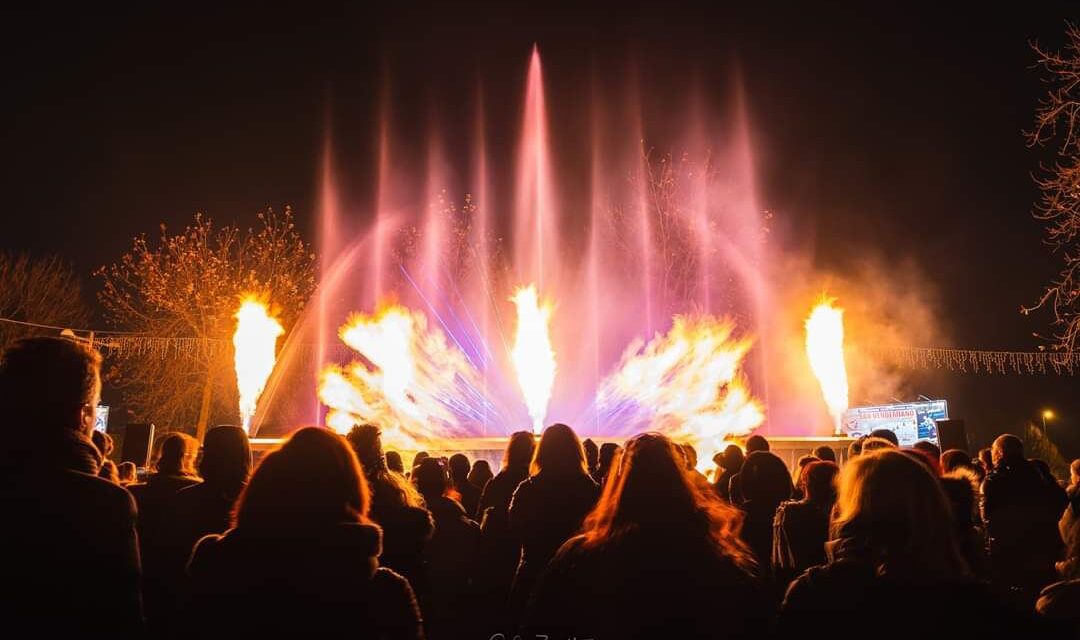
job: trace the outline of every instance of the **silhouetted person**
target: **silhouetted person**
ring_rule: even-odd
[[[204,482],[184,488],[176,495],[175,514],[178,528],[187,528],[185,542],[190,542],[190,549],[202,536],[214,533],[224,533],[231,526],[233,509],[250,476],[252,467],[252,454],[246,430],[238,426],[222,425],[209,430],[203,444],[199,472]]]
[[[745,457],[741,449],[737,445],[731,444],[726,446],[722,454],[718,456],[718,460],[714,458],[718,465],[720,472],[714,484],[716,491],[721,498],[727,502],[731,502],[729,488],[732,477],[739,473],[743,465]]]
[[[836,639],[877,637],[900,638],[1012,637],[1011,633],[1024,633],[1027,620],[1014,618],[998,604],[988,588],[972,579],[957,549],[948,504],[938,481],[922,464],[894,449],[863,453],[846,464],[840,475],[837,509],[831,528],[831,540],[827,545],[828,563],[808,570],[789,587],[779,620],[778,637],[795,637],[810,629],[828,625],[827,637]]]
[[[695,481],[707,485],[709,484],[708,480],[704,474],[697,470],[698,462],[698,456],[696,448],[691,443],[682,443],[677,445],[683,455],[684,461],[687,469],[691,474]]]
[[[990,448],[979,449],[977,459],[984,472],[984,477],[994,470],[993,456]]]
[[[586,458],[586,463],[588,471],[591,476],[595,475],[599,465],[599,446],[590,438],[586,438],[582,443]]]
[[[542,577],[529,606],[524,637],[623,639],[680,638],[745,638],[766,636],[771,613],[754,573],[756,563],[736,534],[740,514],[716,496],[710,487],[699,484],[685,468],[683,452],[664,435],[648,433],[628,440],[622,459],[605,486],[603,497],[586,520],[582,533],[563,544]]]
[[[164,635],[177,626],[177,617],[187,590],[185,568],[196,543],[205,535],[223,533],[231,527],[234,506],[251,473],[252,455],[246,431],[240,427],[223,425],[208,430],[203,444],[199,472],[204,481],[179,490],[162,517],[162,525],[156,540],[155,554],[157,563],[153,576],[155,592],[153,616],[148,619],[155,635]]]
[[[899,439],[894,430],[881,428],[871,431],[868,437],[881,439],[889,442],[896,447],[900,447]],[[864,444],[864,451],[865,449],[865,442]]]
[[[1006,434],[998,437],[992,447],[994,471],[987,476],[982,485],[983,500],[982,511],[988,534],[992,581],[1002,590],[1013,590],[1017,605],[1029,606],[1042,587],[1055,579],[1054,565],[1064,550],[1057,524],[1066,501],[1064,491],[1054,482],[1048,481],[1036,466],[1024,458],[1023,443],[1015,436]]]
[[[827,461],[836,463],[837,461],[836,451],[831,447],[827,445],[821,445],[812,450],[812,455],[822,461]]]
[[[126,489],[99,477],[101,455],[90,439],[100,394],[100,355],[83,344],[59,338],[35,338],[16,341],[0,357],[0,401],[8,428],[0,448],[0,502],[3,506],[4,525],[0,528],[0,544],[5,551],[2,573],[5,589],[0,601],[0,617],[9,634],[51,638],[139,636],[143,627],[139,588],[140,566],[135,528],[135,504]]]
[[[622,449],[618,444],[611,442],[606,442],[599,447],[598,467],[592,476],[594,480],[599,486],[603,486],[609,473],[618,457],[621,453]]]
[[[369,504],[366,483],[356,457],[343,438],[325,429],[310,427],[299,430],[261,461],[239,500],[234,528],[223,536],[209,536],[198,543],[189,566],[193,591],[191,618],[199,637],[235,638],[299,634],[305,637],[328,637],[346,631],[358,638],[423,638],[419,613],[409,582],[391,570],[378,567],[380,530],[366,518]]]
[[[870,436],[863,440],[861,449],[862,453],[870,453],[883,450],[898,450],[899,446],[895,443],[896,438],[894,433],[892,439]],[[881,430],[889,433],[893,432],[886,430]]]
[[[133,484],[137,481],[137,468],[133,462],[128,461],[120,463],[117,467],[119,483],[123,486],[127,486]]]
[[[913,448],[900,449],[901,453],[910,457],[926,467],[935,477],[940,477],[941,473],[939,457],[935,456],[930,452],[923,449],[912,447]],[[890,443],[887,447],[894,448]]]
[[[468,457],[459,453],[449,457],[449,471],[452,491],[457,494],[458,499],[466,514],[471,519],[478,519],[479,502],[481,495],[481,490],[468,481],[468,476],[471,470],[471,465]]]
[[[803,455],[797,460],[793,478],[793,490],[792,499],[797,501],[802,500],[805,495],[805,491],[803,473],[805,468],[813,462],[819,461],[819,459],[812,455]]]
[[[960,468],[967,468],[973,471],[976,470],[977,465],[965,451],[958,449],[951,449],[942,453],[940,459],[942,473],[950,473]]]
[[[773,526],[772,565],[778,582],[785,585],[808,568],[826,563],[825,544],[828,539],[830,516],[836,500],[835,480],[840,468],[835,463],[823,461],[815,461],[806,466],[803,473],[805,498],[797,501],[784,502],[777,508]]]
[[[515,577],[511,598],[511,615],[520,615],[539,575],[561,545],[579,530],[585,517],[595,505],[599,495],[599,487],[588,474],[582,445],[574,431],[566,424],[555,424],[544,430],[533,460],[532,475],[518,486],[511,502],[509,514],[511,528],[522,548],[521,561]]]
[[[471,469],[467,477],[468,482],[478,489],[482,493],[494,475],[487,460],[476,460],[473,464]],[[474,518],[479,521],[481,515],[478,508]]]
[[[753,435],[747,439],[745,447],[745,455],[748,456],[753,453],[758,451],[767,452],[771,449],[768,441],[764,436],[758,435]],[[744,499],[743,497],[739,472],[736,472],[731,478],[729,482],[729,499],[731,503],[737,506],[741,505]]]
[[[357,425],[351,429],[346,439],[360,462],[370,494],[371,504],[368,517],[382,528],[382,549],[379,558],[380,564],[393,570],[408,579],[418,597],[423,600],[427,593],[427,580],[424,568],[424,550],[435,529],[431,515],[423,506],[423,500],[409,481],[387,469],[382,446],[380,429],[374,425]],[[425,451],[415,456],[422,462],[430,457]]]
[[[848,445],[848,458],[849,460],[853,459],[861,454],[863,445],[866,439],[866,436],[860,436]]]
[[[182,489],[200,483],[193,466],[198,450],[197,440],[185,434],[174,431],[162,439],[154,466],[155,470],[144,483],[131,485],[129,489],[136,500],[138,511],[138,531],[143,570],[143,595],[147,623],[153,635],[159,635],[164,632],[176,608],[178,576],[182,566],[177,559],[174,517],[177,495]]]
[[[429,453],[425,451],[421,451],[416,453],[413,459],[410,471],[414,470],[426,459],[430,457]]]
[[[783,461],[776,455],[766,451],[756,451],[747,456],[740,474],[743,500],[739,507],[745,512],[745,519],[741,533],[742,538],[754,553],[756,559],[763,569],[771,566],[773,525],[775,513],[781,503],[792,498],[793,488],[790,473]]]
[[[528,477],[530,464],[535,451],[535,437],[531,431],[521,431],[511,434],[502,461],[502,468],[484,489],[480,503],[481,545],[484,562],[480,565],[482,586],[486,596],[487,605],[492,612],[492,629],[509,628],[509,623],[502,617],[502,611],[505,607],[513,578],[520,560],[521,550],[520,543],[510,530],[508,513],[512,497],[519,484]]]
[[[473,585],[473,573],[477,560],[480,531],[479,527],[467,514],[462,505],[448,494],[451,490],[450,477],[440,460],[427,458],[414,471],[415,482],[434,520],[435,526],[434,533],[425,553],[430,590],[430,597],[424,608],[427,631],[432,638],[474,637],[476,633],[470,632],[468,625],[476,624],[476,592]]]
[[[940,478],[941,484],[949,503],[958,548],[973,577],[982,580],[989,580],[989,568],[986,550],[986,534],[978,508],[978,492],[980,480],[976,472],[970,468],[961,466]]]
[[[400,474],[404,477],[405,473],[404,464],[400,453],[396,451],[387,451],[385,454],[386,465],[389,471]]]
[[[940,457],[942,453],[940,447],[927,440],[920,440],[913,444],[912,448],[923,452],[935,460],[940,461]]]

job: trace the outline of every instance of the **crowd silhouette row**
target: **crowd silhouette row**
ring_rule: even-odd
[[[1059,485],[1044,462],[1026,459],[1021,439],[1004,434],[977,457],[924,442],[904,450],[888,430],[857,441],[845,452],[821,446],[790,470],[759,435],[717,454],[714,478],[698,473],[694,448],[652,432],[598,447],[563,424],[551,425],[538,440],[529,431],[512,434],[497,474],[482,460],[417,454],[408,468],[397,452],[383,450],[378,427],[359,424],[345,437],[315,426],[299,429],[254,467],[245,430],[234,426],[213,427],[201,443],[182,433],[167,434],[158,445],[153,470],[140,481],[133,466],[109,462],[112,441],[92,428],[100,390],[100,355],[75,340],[36,338],[17,342],[0,356],[0,401],[12,426],[1,445],[5,593],[0,604],[6,627],[49,638],[68,632],[90,637],[239,637],[300,633],[306,637],[345,633],[360,638],[651,638],[882,637],[1075,637],[1080,610],[1080,460],[1072,464],[1071,485]]]

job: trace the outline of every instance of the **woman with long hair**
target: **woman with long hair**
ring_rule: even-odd
[[[520,615],[538,576],[563,543],[578,532],[586,515],[593,509],[599,496],[599,488],[588,472],[583,446],[575,432],[566,424],[555,424],[544,430],[534,456],[530,477],[522,482],[514,493],[509,510],[509,521],[512,532],[522,549],[521,560],[515,576],[511,594],[511,616]]]
[[[281,447],[264,457],[241,495],[233,528],[223,536],[208,536],[198,543],[188,568],[194,587],[190,613],[199,635],[230,638],[299,633],[311,636],[335,634],[346,628],[359,637],[398,638],[421,638],[423,634],[416,602],[407,580],[377,564],[382,532],[368,519],[369,493],[358,459],[341,436],[315,426],[296,431]]]
[[[800,477],[804,493],[803,498],[782,503],[776,510],[773,525],[772,568],[778,584],[784,586],[807,569],[825,562],[825,544],[828,539],[831,512],[836,500],[835,479],[840,469],[835,463],[817,460],[805,465]]]
[[[932,629],[936,637],[999,637],[1002,632],[1027,622],[1008,618],[986,587],[972,579],[957,545],[950,506],[938,479],[920,462],[894,448],[866,452],[847,463],[840,474],[837,504],[831,525],[826,564],[808,570],[789,587],[779,621],[781,636],[828,624],[832,637],[865,637],[868,630],[880,627],[886,614],[890,633],[898,637],[913,637]],[[885,607],[893,607],[894,615],[887,615]]]
[[[421,601],[426,597],[428,584],[424,569],[424,551],[434,532],[432,516],[424,506],[423,500],[413,485],[403,476],[389,470],[381,441],[381,431],[375,424],[354,425],[345,438],[360,462],[371,497],[369,516],[382,530],[382,552],[379,558],[380,565],[391,569],[407,578]]]
[[[581,533],[564,544],[551,562],[535,592],[527,614],[527,630],[556,637],[633,638],[740,638],[764,636],[769,630],[769,609],[755,574],[757,563],[737,533],[743,516],[717,496],[710,485],[697,482],[686,467],[680,448],[663,435],[648,432],[629,440],[619,463],[612,471],[599,502],[586,519]]]
[[[754,451],[748,455],[738,476],[741,498],[739,505],[745,515],[741,536],[753,552],[762,569],[767,572],[771,566],[773,539],[773,525],[776,512],[781,503],[792,498],[793,486],[790,473],[783,460],[770,451]]]

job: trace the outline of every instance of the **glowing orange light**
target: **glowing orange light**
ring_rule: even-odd
[[[249,428],[256,409],[257,402],[274,367],[276,359],[276,344],[278,337],[284,333],[284,329],[278,320],[271,315],[267,305],[263,303],[253,294],[245,297],[235,316],[237,324],[233,339],[235,351],[234,361],[239,395],[239,410],[245,429]]]
[[[536,286],[530,285],[519,289],[511,299],[517,307],[517,328],[515,342],[511,355],[518,381],[536,434],[542,431],[557,369],[555,354],[552,348],[549,332],[551,308],[548,304],[539,304]]]
[[[849,402],[849,389],[843,349],[844,339],[843,310],[832,306],[833,299],[823,299],[812,311],[805,323],[806,333],[806,350],[811,368],[820,385],[824,399],[834,423],[834,430],[839,433],[843,414],[847,410]]]

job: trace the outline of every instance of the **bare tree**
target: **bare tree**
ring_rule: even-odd
[[[14,255],[0,252],[0,317],[13,322],[0,322],[0,350],[18,338],[39,335],[56,335],[56,330],[32,325],[48,325],[74,329],[84,327],[88,314],[81,298],[81,289],[79,279],[65,262],[54,256],[41,259],[33,259],[26,255]]]
[[[1057,445],[1050,437],[1049,433],[1034,423],[1028,422],[1021,437],[1024,443],[1024,450],[1029,457],[1045,461],[1055,476],[1060,479],[1069,479],[1069,463],[1063,456]]]
[[[1080,347],[1080,215],[1080,28],[1070,23],[1066,27],[1066,44],[1061,52],[1049,51],[1035,42],[1032,46],[1038,57],[1037,67],[1041,70],[1048,88],[1036,111],[1034,128],[1026,134],[1030,146],[1048,146],[1056,156],[1052,163],[1043,165],[1035,180],[1042,194],[1033,215],[1046,225],[1046,240],[1062,258],[1063,263],[1061,271],[1034,305],[1022,308],[1024,314],[1045,306],[1053,312],[1053,348],[1070,352]]]
[[[153,338],[192,338],[192,348],[178,349],[165,359],[160,353],[120,352],[109,372],[109,380],[124,392],[125,398],[138,419],[153,420],[166,429],[186,429],[193,425],[200,439],[211,420],[235,422],[238,417],[236,384],[233,375],[231,335],[235,328],[234,315],[243,296],[252,293],[264,298],[278,313],[286,332],[293,326],[315,288],[315,255],[296,230],[292,212],[288,207],[280,217],[271,210],[259,214],[260,228],[243,231],[235,225],[215,228],[211,220],[199,214],[182,233],[170,235],[163,224],[157,244],[152,246],[144,236],[137,237],[131,250],[117,262],[95,272],[104,282],[98,297],[110,320],[119,327]]]

